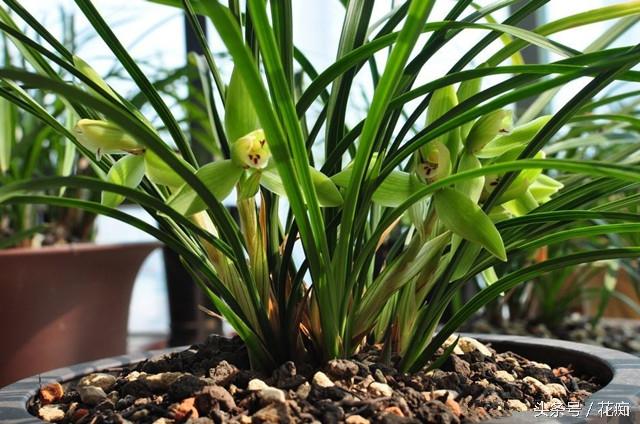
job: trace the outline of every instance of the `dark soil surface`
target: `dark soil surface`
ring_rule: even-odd
[[[499,353],[473,339],[461,338],[458,346],[440,369],[409,374],[400,373],[391,363],[380,363],[378,348],[370,347],[350,360],[333,360],[318,369],[286,363],[269,375],[249,371],[246,351],[239,339],[210,338],[206,343],[182,352],[145,361],[130,368],[89,375],[79,380],[60,385],[56,383],[43,387],[30,406],[32,413],[53,422],[84,424],[135,423],[163,424],[180,423],[200,424],[219,423],[342,423],[355,424],[378,423],[434,423],[439,424],[475,422],[535,408],[542,402],[582,403],[599,385],[572,374],[571,365],[554,369],[510,352]]]
[[[597,325],[592,326],[587,318],[579,314],[573,314],[556,326],[548,326],[543,323],[528,323],[520,321],[507,321],[498,325],[482,320],[476,320],[466,330],[470,332],[494,334],[504,334],[553,338],[601,346],[622,351],[640,356],[640,320],[603,318]]]

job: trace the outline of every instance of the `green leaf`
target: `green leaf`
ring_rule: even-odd
[[[242,180],[238,184],[238,191],[240,199],[244,199],[253,198],[257,194],[260,187],[261,173],[260,171],[256,171],[247,178]]]
[[[473,202],[466,196],[454,189],[444,188],[434,194],[433,198],[438,216],[446,228],[464,239],[480,244],[495,256],[501,260],[506,262],[507,258],[502,238],[491,220],[482,210],[478,205]]]
[[[148,149],[144,154],[145,168],[147,177],[156,184],[163,185],[174,188],[180,187],[184,184],[184,180],[154,152]],[[180,157],[176,155],[176,157],[183,165],[191,170],[194,168]]]
[[[101,88],[113,98],[119,102],[120,100],[116,93],[112,89],[92,67],[80,57],[74,55],[73,62],[75,67],[79,71]]]
[[[309,167],[311,175],[312,182],[316,190],[318,196],[318,200],[321,206],[328,207],[336,207],[342,205],[343,201],[342,195],[334,183],[329,177],[312,167]]]
[[[460,337],[461,336],[457,336],[454,342],[449,345],[444,351],[443,354],[434,361],[427,367],[426,372],[433,370],[438,369],[443,366],[449,357],[453,352],[459,341]]]
[[[119,160],[112,166],[107,175],[108,182],[132,188],[136,188],[143,179],[145,170],[144,159],[141,155],[127,155]],[[125,197],[116,193],[108,192],[102,192],[101,203],[108,207],[116,207],[124,201]]]
[[[335,207],[342,205],[343,199],[334,181],[321,172],[312,167],[309,167],[311,178],[318,195],[318,200],[321,207]],[[277,170],[274,166],[270,166],[262,171],[262,177],[260,181],[261,185],[268,190],[281,196],[286,197],[286,192],[280,176]]]
[[[484,187],[485,181],[485,176],[480,176],[480,177],[468,179],[455,184],[455,189],[470,199],[473,203],[478,203]],[[476,156],[470,153],[465,150],[462,154],[459,161],[457,171],[460,172],[468,171],[481,168],[482,166]]]
[[[14,111],[15,107],[7,100],[0,98],[0,174],[6,173],[8,171],[10,164],[15,135],[14,133],[15,129],[15,118]]]
[[[210,189],[212,193],[220,202],[229,196],[244,170],[236,165],[230,160],[223,160],[210,163],[197,170],[195,174]],[[184,184],[168,199],[168,205],[180,213],[189,216],[205,209],[206,205],[196,193],[191,186]]]
[[[406,172],[396,170],[389,175],[380,185],[374,193],[372,197],[373,202],[382,206],[389,207],[396,207],[403,203],[409,197],[414,193],[423,185],[416,177]],[[352,167],[349,166],[339,173],[332,176],[331,179],[338,187],[347,188],[352,172]]]

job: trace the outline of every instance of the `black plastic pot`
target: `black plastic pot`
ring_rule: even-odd
[[[579,417],[564,416],[559,418],[537,416],[535,411],[517,413],[510,417],[487,421],[489,423],[582,423],[587,422],[632,423],[640,422],[640,358],[615,350],[583,344],[549,339],[537,339],[529,337],[493,335],[470,335],[481,341],[490,344],[498,351],[510,351],[525,356],[531,360],[547,363],[552,366],[566,366],[570,364],[579,372],[595,377],[605,386],[588,399]],[[75,379],[86,374],[140,361],[155,355],[183,349],[178,348],[164,351],[130,356],[120,356],[81,364],[56,370],[22,380],[0,390],[0,424],[42,424],[41,420],[31,415],[27,410],[27,403],[36,393],[40,385],[56,381],[63,382]],[[623,402],[629,405],[629,416],[601,417],[597,413],[600,402],[616,404]],[[592,407],[588,417],[585,414],[590,403]]]

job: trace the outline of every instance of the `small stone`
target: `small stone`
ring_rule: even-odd
[[[388,397],[392,396],[393,392],[393,390],[388,384],[382,383],[376,381],[376,382],[371,383],[368,388],[371,392],[379,396],[383,396]]]
[[[399,416],[404,417],[404,414],[401,409],[397,406],[390,406],[386,408],[385,407],[384,412],[387,413]]]
[[[165,391],[175,382],[181,377],[186,374],[175,372],[165,372],[165,373],[146,375],[142,379],[148,387],[151,390],[155,392]]]
[[[54,382],[46,385],[41,388],[39,392],[40,402],[41,400],[42,405],[48,405],[56,402],[61,399],[64,394],[64,390],[62,386],[58,382]]]
[[[341,359],[335,359],[328,362],[327,367],[327,371],[333,376],[338,378],[347,379],[354,377],[358,374],[359,368],[357,364],[349,360]]]
[[[134,400],[136,401],[133,402],[134,405],[139,406],[147,405],[151,403],[151,399],[147,397],[143,398],[139,398]]]
[[[106,398],[101,402],[97,405],[95,409],[101,411],[109,410],[113,410],[115,409],[115,405],[110,399]]]
[[[438,400],[446,398],[449,399],[456,399],[460,396],[458,392],[453,390],[446,390],[440,389],[442,390],[436,390],[429,392],[422,392],[422,395],[426,401]]]
[[[556,383],[551,383],[544,385],[547,390],[547,391],[552,397],[557,398],[565,397],[567,394],[565,387],[560,384]]]
[[[118,392],[114,390],[114,391],[109,392],[107,395],[107,399],[111,401],[114,405],[117,403],[120,398],[120,396]]]
[[[170,416],[177,422],[181,422],[185,421],[190,418],[199,418],[198,411],[195,407],[195,398],[191,397],[183,400],[179,403],[176,403],[170,406],[169,409]]]
[[[114,386],[116,382],[116,378],[112,375],[104,373],[94,373],[84,377],[78,382],[78,386],[89,386],[98,387],[107,392]]]
[[[319,371],[314,374],[312,382],[319,387],[327,388],[325,387],[332,387],[335,385],[333,381],[331,381],[327,375],[320,371]]]
[[[551,394],[549,390],[543,383],[533,377],[527,376],[523,378],[523,382],[529,386],[531,388],[532,388],[534,393],[539,393],[549,397],[551,397]]]
[[[510,409],[519,412],[524,412],[528,410],[528,407],[521,401],[517,399],[510,399],[506,401]]]
[[[460,358],[456,355],[451,355],[447,358],[446,365],[453,371],[465,377],[470,377],[471,371],[470,364],[465,360]]]
[[[224,360],[209,370],[209,376],[217,386],[228,386],[235,378],[239,372],[238,368]]]
[[[514,382],[515,378],[510,372],[502,370],[499,370],[495,372],[495,376],[497,379],[509,382]]]
[[[133,371],[125,376],[125,380],[129,381],[129,382],[137,380],[143,377],[147,376],[147,373],[142,373],[137,371]]]
[[[173,424],[175,421],[172,419],[171,419],[163,417],[153,421],[153,423],[151,424]]]
[[[284,391],[272,387],[268,387],[263,389],[258,392],[258,396],[264,404],[275,403],[283,403],[286,401],[286,397]]]
[[[235,401],[229,392],[221,386],[206,386],[202,391],[197,394],[195,400],[195,404],[201,415],[209,415],[212,410],[220,409],[228,412],[236,407]]]
[[[243,424],[251,424],[252,422],[252,421],[251,417],[244,415],[242,415],[239,419],[240,423]]]
[[[485,378],[484,378],[480,380],[475,383],[484,388],[486,388],[490,385],[489,381]]]
[[[76,389],[83,403],[90,405],[96,405],[108,397],[105,392],[102,388],[94,386],[80,386]]]
[[[382,424],[418,424],[421,422],[413,418],[405,417],[389,413],[383,413],[380,417],[379,423]],[[441,421],[435,421],[438,422],[443,422]]]
[[[206,385],[204,381],[193,375],[186,374],[180,377],[169,386],[168,393],[171,398],[175,400],[179,400],[193,397],[198,392]]]
[[[446,349],[452,344],[456,341],[457,337],[456,335],[452,334],[445,341],[442,346],[443,349]],[[461,349],[459,341],[452,353],[458,355],[463,355],[465,352]]]
[[[285,403],[273,403],[259,410],[253,414],[251,422],[255,424],[287,424],[292,422],[291,417],[290,419],[288,408]]]
[[[120,394],[125,396],[144,397],[151,396],[152,392],[141,378],[126,382],[119,390]]]
[[[529,364],[534,367],[544,369],[551,370],[551,368],[548,364],[536,362],[537,361],[530,361]]]
[[[145,418],[149,416],[149,411],[146,409],[140,409],[136,411],[130,416],[131,420],[135,422],[136,421],[147,419]]]
[[[305,377],[297,374],[297,369],[293,361],[287,361],[278,368],[273,372],[272,379],[274,382],[276,387],[287,390],[296,388],[301,384],[306,381]]]
[[[304,400],[308,397],[311,390],[311,385],[307,382],[305,382],[298,387],[296,391],[296,394],[298,398]]]
[[[364,389],[368,389],[368,388],[372,382],[373,383],[375,381],[373,377],[371,375],[367,375],[359,384],[358,382],[358,386]]]
[[[76,402],[72,402],[68,407],[65,414],[65,419],[71,420],[72,419],[74,414],[78,408],[79,404]]]
[[[347,417],[345,421],[346,424],[370,424],[369,420],[359,415],[350,415],[352,416]]]
[[[477,351],[486,356],[491,357],[492,355],[491,351],[483,344],[477,340],[469,337],[461,337],[458,343],[458,345],[464,353],[468,353]]]
[[[253,379],[249,381],[248,386],[248,390],[253,391],[258,391],[269,387],[265,382],[259,379]]]
[[[455,400],[451,398],[447,398],[445,402],[444,402],[446,407],[447,406],[452,412],[456,417],[460,417],[462,413],[462,411],[460,405]]]
[[[39,417],[46,421],[51,422],[57,422],[63,420],[65,416],[65,412],[59,406],[55,405],[46,405],[38,409],[38,413]]]
[[[79,408],[74,411],[74,412],[71,417],[71,421],[75,423],[78,422],[84,418],[89,415],[90,411],[88,409],[84,408]]]
[[[374,377],[376,381],[386,384],[387,382],[386,378],[384,375],[384,374],[381,369],[377,368],[374,373]]]

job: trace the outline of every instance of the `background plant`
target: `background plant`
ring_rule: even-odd
[[[618,299],[635,311],[640,310],[636,301],[618,289],[617,284],[621,275],[632,284],[635,294],[639,293],[637,264],[635,260],[608,260],[552,271],[514,289],[487,305],[485,316],[498,325],[514,320],[526,323],[543,323],[552,328],[561,324],[575,311],[584,311],[594,326],[598,323],[611,299]],[[615,86],[609,90],[608,95],[588,103],[574,119],[562,136],[558,138],[544,150],[551,157],[605,161],[616,163],[637,164],[637,117],[638,92]],[[545,260],[550,257],[560,257],[578,249],[602,248],[610,245],[633,246],[638,244],[638,234],[633,227],[626,227],[628,231],[604,234],[591,238],[571,240],[531,252],[511,260],[507,267],[514,269]],[[617,193],[596,199],[593,207],[598,210],[621,207],[620,212],[637,213],[637,206],[627,200],[637,195],[637,187],[631,186],[621,194]],[[567,175],[559,178],[566,188],[583,184],[584,180],[578,176]],[[593,225],[607,225],[606,221],[594,218]],[[618,201],[625,203],[623,207]]]
[[[14,182],[0,188],[0,203],[12,204],[42,203],[78,208],[119,218],[156,236],[176,251],[218,309],[247,344],[254,367],[271,367],[286,359],[322,359],[350,355],[371,341],[383,342],[387,353],[399,353],[403,370],[413,371],[427,364],[451,334],[483,305],[516,285],[550,271],[593,261],[637,257],[638,247],[596,246],[498,275],[496,266],[519,253],[573,239],[638,230],[637,213],[619,212],[636,200],[626,194],[639,183],[635,166],[604,161],[544,157],[543,148],[613,81],[637,81],[638,73],[630,69],[640,60],[640,46],[609,48],[605,45],[582,52],[547,38],[560,31],[595,22],[620,19],[615,31],[624,32],[640,9],[638,1],[613,5],[544,24],[533,32],[516,27],[521,20],[549,2],[544,0],[528,1],[497,25],[490,14],[517,2],[508,0],[473,9],[469,0],[454,2],[444,22],[429,20],[434,0],[402,1],[379,22],[371,22],[372,0],[348,0],[336,62],[320,73],[294,45],[290,1],[248,0],[245,10],[237,2],[159,1],[186,10],[205,49],[203,72],[212,145],[217,143],[223,158],[200,164],[177,118],[89,0],[75,0],[79,8],[134,81],[162,123],[161,129],[66,48],[14,0],[3,2],[50,45],[45,48],[4,22],[0,27],[23,50],[29,69],[1,69],[2,96],[59,131],[105,174],[105,178],[63,177]],[[418,83],[418,74],[461,31],[485,31],[483,39],[463,52],[445,76]],[[517,101],[552,91],[584,76],[590,80],[553,114],[545,116],[542,109],[515,118],[509,108]],[[196,13],[209,17],[234,63],[233,75],[224,79],[195,18]],[[364,119],[352,127],[348,123],[355,78],[366,65],[371,71],[372,97]],[[31,95],[41,90],[59,95],[80,119],[72,133],[39,106]],[[467,302],[435,333],[443,313],[461,287],[481,272],[489,285]],[[530,44],[559,53],[564,58],[554,63],[525,64],[517,52]],[[42,188],[80,187],[102,193],[101,203],[41,193]],[[115,208],[125,197],[140,204],[159,222],[157,229]],[[401,233],[379,268],[375,266],[376,252],[396,227]],[[237,224],[220,202],[235,189],[241,221]],[[497,39],[505,45],[478,67],[472,62]],[[622,199],[601,210],[595,204],[615,193]],[[49,68],[52,62],[74,76],[71,83]],[[573,174],[583,182],[570,188],[559,180]],[[484,76],[503,75],[500,83],[482,85]],[[297,248],[305,252],[302,262],[295,259]],[[613,224],[593,226],[594,218]]]

